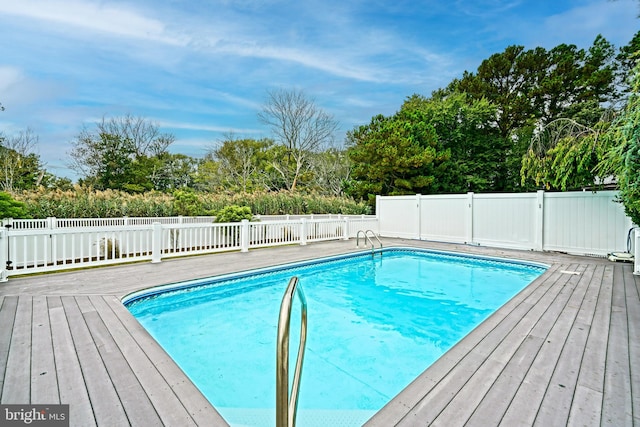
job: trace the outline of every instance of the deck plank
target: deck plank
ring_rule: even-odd
[[[605,374],[602,419],[603,424],[619,426],[632,425],[633,420],[631,394],[629,346],[629,341],[624,278],[622,268],[614,269],[611,308],[611,315]]]
[[[121,402],[86,323],[75,298],[64,296],[62,301],[82,372],[91,403],[94,415],[100,424],[117,426],[122,425],[130,425]]]
[[[1,403],[5,375],[9,352],[11,339],[15,321],[18,297],[14,296],[15,297],[2,297],[2,301],[0,305],[0,326],[0,371],[3,375],[0,375],[0,401]]]
[[[32,362],[31,371],[31,403],[40,404],[60,404],[60,399],[55,364],[47,298],[42,296],[33,296],[33,315],[32,334],[31,357]]]
[[[640,425],[640,393],[636,392],[640,389],[640,294],[638,290],[638,277],[631,274],[631,266],[625,266],[626,274],[624,275],[625,279],[625,287],[629,340],[630,376],[632,395],[632,409],[634,425]]]
[[[31,353],[32,297],[28,296],[22,296],[18,298],[16,313],[6,365],[1,404],[21,404],[30,403],[31,389],[30,391],[31,368]]]
[[[97,425],[78,356],[62,302],[59,296],[47,297],[51,329],[52,341],[55,360],[55,365],[58,381],[58,387],[60,398],[60,403],[69,404],[70,418],[76,425],[89,427]]]

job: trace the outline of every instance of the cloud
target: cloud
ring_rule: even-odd
[[[611,42],[619,46],[627,44],[638,28],[637,14],[638,10],[636,0],[621,0],[617,1],[598,1],[570,9],[564,12],[547,17],[540,27],[535,30],[547,40],[553,40],[553,45],[557,44],[557,40],[563,40],[568,43],[574,43],[582,47],[592,43],[597,34],[601,34]]]
[[[166,30],[166,26],[158,20],[144,16],[132,9],[124,7],[101,3],[72,0],[26,0],[10,1],[0,1],[0,13],[16,16],[33,20],[50,22],[64,27],[70,26],[115,36],[160,42],[173,45],[185,45],[187,40],[174,34],[169,34]]]
[[[234,128],[231,126],[211,125],[202,123],[184,122],[161,120],[152,120],[159,124],[161,128],[178,129],[194,131],[204,131],[224,133],[231,132],[241,134],[254,134],[262,132],[262,130],[246,128]]]

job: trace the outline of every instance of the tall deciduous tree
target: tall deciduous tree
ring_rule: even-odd
[[[38,186],[42,180],[45,172],[40,163],[40,158],[34,151],[38,143],[38,136],[29,128],[13,136],[7,137],[0,135],[0,187],[5,191],[11,192],[17,190],[31,189]]]
[[[218,162],[218,168],[223,186],[231,190],[239,190],[245,192],[249,192],[263,186],[264,182],[264,172],[266,168],[267,158],[267,150],[273,145],[273,141],[266,139],[257,140],[251,139],[240,139],[236,138],[232,135],[228,135],[224,141],[217,147],[212,150],[207,154]]]
[[[161,133],[157,124],[142,118],[127,115],[123,117],[109,119],[103,118],[101,122],[96,123],[95,130],[84,128],[72,142],[72,149],[69,154],[71,158],[71,167],[84,177],[81,181],[95,186],[100,189],[118,189],[133,192],[138,192],[152,189],[155,185],[151,182],[152,174],[149,159],[161,160],[167,153],[167,148],[176,138],[171,134]]]
[[[269,91],[267,100],[259,114],[259,119],[265,124],[269,126],[274,136],[275,142],[283,147],[285,152],[284,158],[274,158],[271,165],[281,176],[287,188],[293,192],[296,188],[300,177],[309,167],[308,159],[311,153],[318,151],[325,144],[332,140],[338,124],[334,117],[317,106],[314,100],[310,98],[302,91],[281,89]]]

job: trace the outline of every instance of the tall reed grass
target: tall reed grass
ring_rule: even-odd
[[[176,202],[176,197],[170,194],[155,192],[135,194],[112,190],[99,191],[77,185],[73,190],[66,191],[38,189],[40,190],[13,194],[14,198],[25,203],[29,215],[33,218],[57,217],[62,218],[103,218],[127,216],[132,217],[155,217],[184,215],[182,204]],[[229,205],[248,206],[253,214],[269,215],[284,214],[370,214],[370,206],[345,197],[335,197],[285,192],[265,193],[237,194],[195,193],[197,200],[189,209],[189,215],[215,215],[217,211]]]

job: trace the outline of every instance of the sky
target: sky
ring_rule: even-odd
[[[563,42],[587,49],[599,33],[617,47],[625,46],[640,28],[640,2],[633,0],[281,0],[0,0],[0,102],[6,109],[0,113],[0,132],[9,137],[29,127],[39,138],[35,151],[49,172],[75,180],[78,176],[68,167],[71,143],[84,127],[91,130],[99,120],[128,114],[155,122],[162,131],[177,136],[169,151],[199,158],[231,133],[237,138],[270,138],[270,130],[257,119],[270,89],[301,90],[340,123],[336,143],[342,144],[346,132],[369,122],[375,114],[393,115],[409,95],[427,95],[468,71],[475,71],[483,60],[513,44],[550,49]]]

